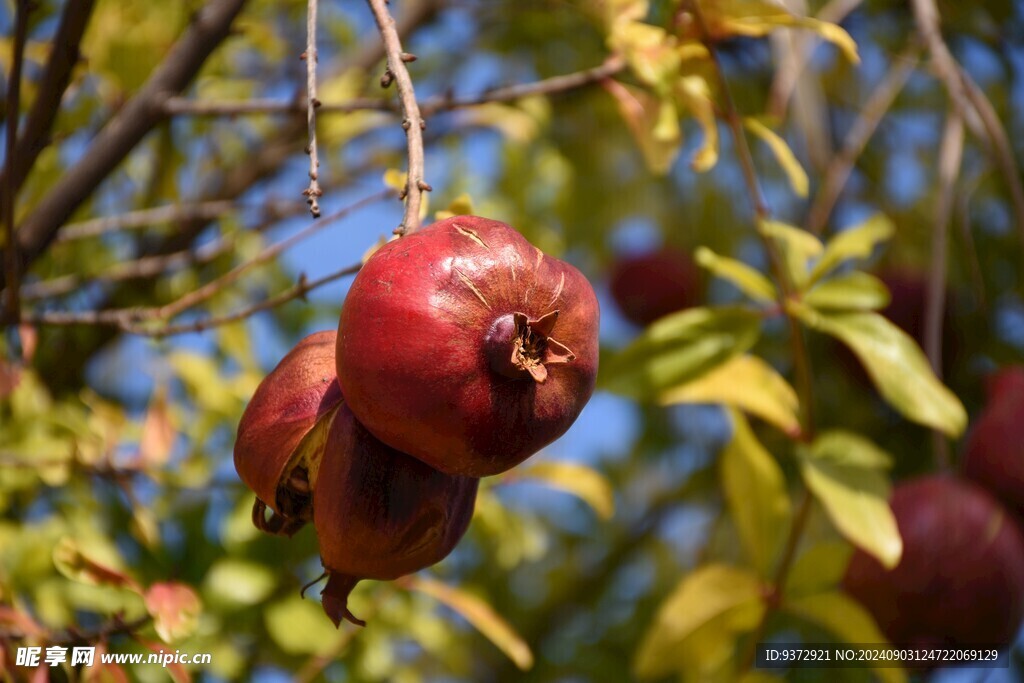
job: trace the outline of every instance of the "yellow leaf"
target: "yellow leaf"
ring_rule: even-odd
[[[679,73],[680,55],[677,49],[675,37],[659,27],[636,21],[618,23],[613,28],[608,40],[611,51],[623,54],[631,68],[641,82],[656,89],[660,93],[666,93],[672,80]]]
[[[734,357],[695,379],[663,393],[660,398],[660,403],[667,405],[679,403],[719,403],[735,407],[767,421],[791,436],[799,434],[800,428],[798,413],[799,405],[796,393],[786,380],[764,361],[754,356],[744,355]]]
[[[383,181],[386,186],[391,188],[400,193],[405,191],[407,183],[408,173],[390,167],[385,172],[383,176]]]
[[[722,483],[731,516],[750,561],[764,577],[769,577],[789,526],[791,507],[784,476],[778,464],[758,440],[741,414],[730,410],[733,433],[732,439],[722,452],[720,458]]]
[[[793,564],[786,581],[785,594],[792,596],[805,595],[810,592],[819,592],[824,589],[834,587],[841,581],[852,553],[852,547],[846,542],[837,540],[817,543],[800,554]]]
[[[462,109],[459,114],[459,121],[461,125],[491,128],[499,132],[507,139],[513,142],[524,144],[534,140],[540,132],[540,128],[536,119],[528,113],[513,105],[491,102]]]
[[[658,129],[659,138],[653,133],[666,112],[662,101],[640,88],[609,79],[601,84],[616,101],[621,115],[626,123],[644,158],[647,167],[653,174],[664,175],[669,171],[677,158],[682,141],[681,132],[677,123],[674,130],[663,125]]]
[[[802,291],[808,281],[809,264],[811,260],[820,256],[824,250],[824,246],[818,238],[808,231],[775,220],[761,220],[758,227],[762,234],[774,240],[781,248],[789,274],[794,284]]]
[[[176,434],[171,418],[166,398],[166,392],[162,389],[158,389],[152,396],[142,427],[139,449],[139,459],[145,467],[160,467],[167,463]]]
[[[801,198],[806,198],[809,190],[809,180],[806,172],[784,139],[758,120],[754,118],[746,117],[743,122],[746,128],[768,145],[787,176],[794,192]]]
[[[764,303],[774,303],[777,299],[777,292],[772,282],[758,271],[743,262],[716,254],[708,248],[702,246],[697,249],[695,256],[698,264],[706,268],[716,275],[729,281],[754,300]]]
[[[751,623],[750,616],[760,616],[763,605],[761,598],[762,585],[758,576],[752,572],[720,564],[714,564],[699,568],[687,575],[663,602],[640,644],[635,664],[637,677],[650,678],[663,676],[680,667],[678,647],[690,636],[706,625],[737,610],[741,612],[736,630],[740,630]]]
[[[485,601],[474,595],[430,578],[410,575],[407,579],[409,587],[432,597],[457,612],[476,628],[507,656],[521,670],[525,671],[532,668],[534,660],[530,648],[508,623]]]
[[[586,503],[603,519],[610,519],[614,513],[614,495],[613,488],[607,478],[592,468],[581,464],[565,462],[543,461],[528,466],[520,470],[514,477],[519,478],[532,478],[551,487],[565,491],[578,497]]]
[[[878,213],[858,225],[841,231],[827,243],[820,259],[816,264],[811,274],[811,281],[814,282],[830,272],[847,260],[869,258],[876,246],[889,240],[895,232],[895,226],[886,215]]]
[[[463,193],[453,199],[446,209],[435,212],[435,220],[443,220],[458,215],[473,215],[473,205],[471,197],[468,193]]]
[[[704,141],[691,162],[691,167],[698,172],[704,172],[712,168],[717,163],[719,143],[715,109],[710,86],[703,76],[694,74],[680,76],[676,82],[676,95],[696,119],[704,134]]]
[[[858,271],[852,271],[813,285],[803,297],[803,303],[817,309],[854,310],[879,310],[885,308],[890,302],[890,294],[884,282],[870,274]]]
[[[852,644],[884,644],[888,642],[867,611],[846,594],[838,591],[832,591],[799,598],[787,598],[783,604],[783,609],[788,612],[824,628],[845,643]],[[907,675],[901,668],[882,665],[874,669],[876,675],[886,683],[906,683]]]

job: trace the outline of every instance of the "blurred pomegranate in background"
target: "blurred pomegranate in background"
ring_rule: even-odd
[[[989,378],[987,387],[988,401],[986,407],[977,417],[970,430],[964,446],[963,472],[966,477],[982,485],[1003,502],[1020,520],[1024,520],[1024,366],[1012,366],[998,371]]]
[[[618,307],[625,317],[636,325],[645,326],[670,313],[698,305],[702,298],[700,273],[698,268],[689,255],[680,250],[664,247],[659,250],[622,258],[612,266],[610,277],[611,294]]]
[[[911,647],[985,645],[1005,645],[1012,640],[1024,618],[1024,536],[1011,515],[985,490],[972,483],[945,475],[930,475],[903,482],[895,488],[891,503],[904,544],[903,556],[895,568],[887,571],[877,560],[858,549],[851,558],[843,583],[846,590],[869,610],[892,644]]]

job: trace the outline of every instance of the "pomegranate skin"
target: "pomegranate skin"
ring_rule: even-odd
[[[993,497],[973,483],[946,476],[934,475],[908,481],[896,487],[891,502],[904,543],[903,558],[891,572],[861,550],[852,557],[844,579],[844,588],[873,614],[878,624],[892,642],[903,647],[932,646],[1002,645],[1011,641],[1024,618],[1024,536],[1012,518]]]
[[[973,424],[964,446],[963,472],[965,476],[981,485],[1002,501],[1020,520],[1024,520],[1024,367],[1016,366],[1001,370],[988,380],[988,404]]]
[[[336,331],[323,331],[308,336],[299,342],[260,383],[245,410],[239,424],[234,450],[234,465],[241,479],[253,490],[260,501],[285,518],[296,518],[300,527],[302,518],[308,518],[308,491],[289,492],[287,479],[292,473],[288,471],[294,451],[320,418],[341,402],[342,398],[335,371],[334,354],[336,339]],[[262,519],[262,508],[254,511],[254,520]],[[286,533],[292,533],[299,527],[290,527]]]
[[[572,425],[594,390],[598,362],[598,302],[587,279],[572,266],[543,254],[510,226],[490,219],[457,215],[385,245],[367,261],[353,282],[340,317],[337,352],[338,374],[347,404],[361,423],[380,440],[446,473],[480,477],[505,472],[559,437]]]
[[[347,610],[347,596],[360,579],[392,580],[435,564],[447,556],[465,533],[472,518],[479,479],[446,475],[413,458],[387,446],[372,436],[343,404],[334,416],[320,468],[313,500],[314,520],[323,563],[330,576],[322,596],[324,609],[337,626],[342,618],[363,625]]]
[[[614,264],[610,276],[610,288],[612,296],[623,315],[634,324],[643,327],[668,314],[698,305],[701,299],[701,285],[698,268],[685,252],[663,247],[659,250],[624,258]]]

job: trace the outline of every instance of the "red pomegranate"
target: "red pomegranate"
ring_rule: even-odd
[[[342,309],[337,344],[337,369],[346,402],[361,423],[380,440],[447,473],[481,477],[508,470],[563,434],[572,424],[593,392],[598,364],[598,303],[590,285],[578,269],[545,255],[505,223],[472,216],[455,216],[382,246],[367,262],[356,277]]]
[[[239,476],[258,496],[252,515],[255,525],[264,531],[291,535],[311,518],[310,497],[319,451],[299,448],[318,420],[340,404],[342,397],[336,376],[334,358],[336,331],[314,333],[300,341],[261,382],[244,412],[238,428],[234,452],[234,463]],[[266,520],[265,509],[268,505],[276,514],[270,521]]]
[[[620,310],[627,319],[639,326],[646,326],[658,319],[673,312],[698,305],[701,299],[701,284],[699,270],[686,252],[666,247],[659,250],[623,258],[615,263],[610,273],[610,287],[612,296]]]
[[[446,475],[413,458],[388,447],[372,436],[355,418],[344,404],[336,413],[330,429],[313,499],[314,523],[320,545],[321,559],[330,576],[322,594],[322,606],[337,627],[342,618],[359,625],[365,624],[351,614],[347,606],[348,595],[360,579],[391,580],[437,563],[449,554],[467,529],[472,517],[479,479]]]
[[[1024,619],[1024,536],[1012,518],[993,497],[975,484],[947,476],[931,475],[897,485],[892,498],[892,506],[904,544],[902,560],[891,572],[867,554],[858,550],[851,559],[843,582],[846,589],[874,615],[880,627],[894,644],[911,647],[985,645],[993,646],[1009,643]]]
[[[988,385],[988,404],[976,420],[967,438],[964,449],[963,469],[965,476],[989,490],[1023,521],[1024,519],[1024,366],[1013,366],[995,373],[990,379]]]

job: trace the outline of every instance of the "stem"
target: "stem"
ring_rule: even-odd
[[[306,110],[309,142],[307,150],[310,160],[309,174],[310,182],[308,187],[303,193],[307,198],[311,215],[315,218],[319,218],[320,210],[318,199],[323,194],[318,181],[318,170],[319,164],[316,131],[316,110],[321,105],[317,97],[317,78],[316,71],[318,60],[318,54],[316,46],[316,33],[318,0],[308,0],[307,21],[307,43],[306,50],[303,56],[307,66],[307,105]]]
[[[17,191],[17,181],[14,171],[15,148],[20,114],[20,93],[23,61],[28,29],[28,16],[32,9],[31,0],[18,0],[11,70],[8,80],[6,134],[6,157],[2,201],[7,247],[4,251],[4,267],[7,285],[7,295],[4,302],[4,317],[13,324],[20,317],[19,274],[19,258],[15,232],[15,203]]]
[[[403,220],[395,233],[402,235],[415,231],[420,225],[420,209],[424,192],[431,189],[424,179],[424,156],[423,131],[425,124],[417,102],[411,78],[406,67],[406,61],[415,61],[415,56],[404,52],[393,18],[387,8],[385,0],[368,0],[384,44],[388,67],[381,84],[386,86],[392,78],[396,83],[404,117],[402,126],[406,132],[408,152],[408,171],[405,192],[406,205]]]

